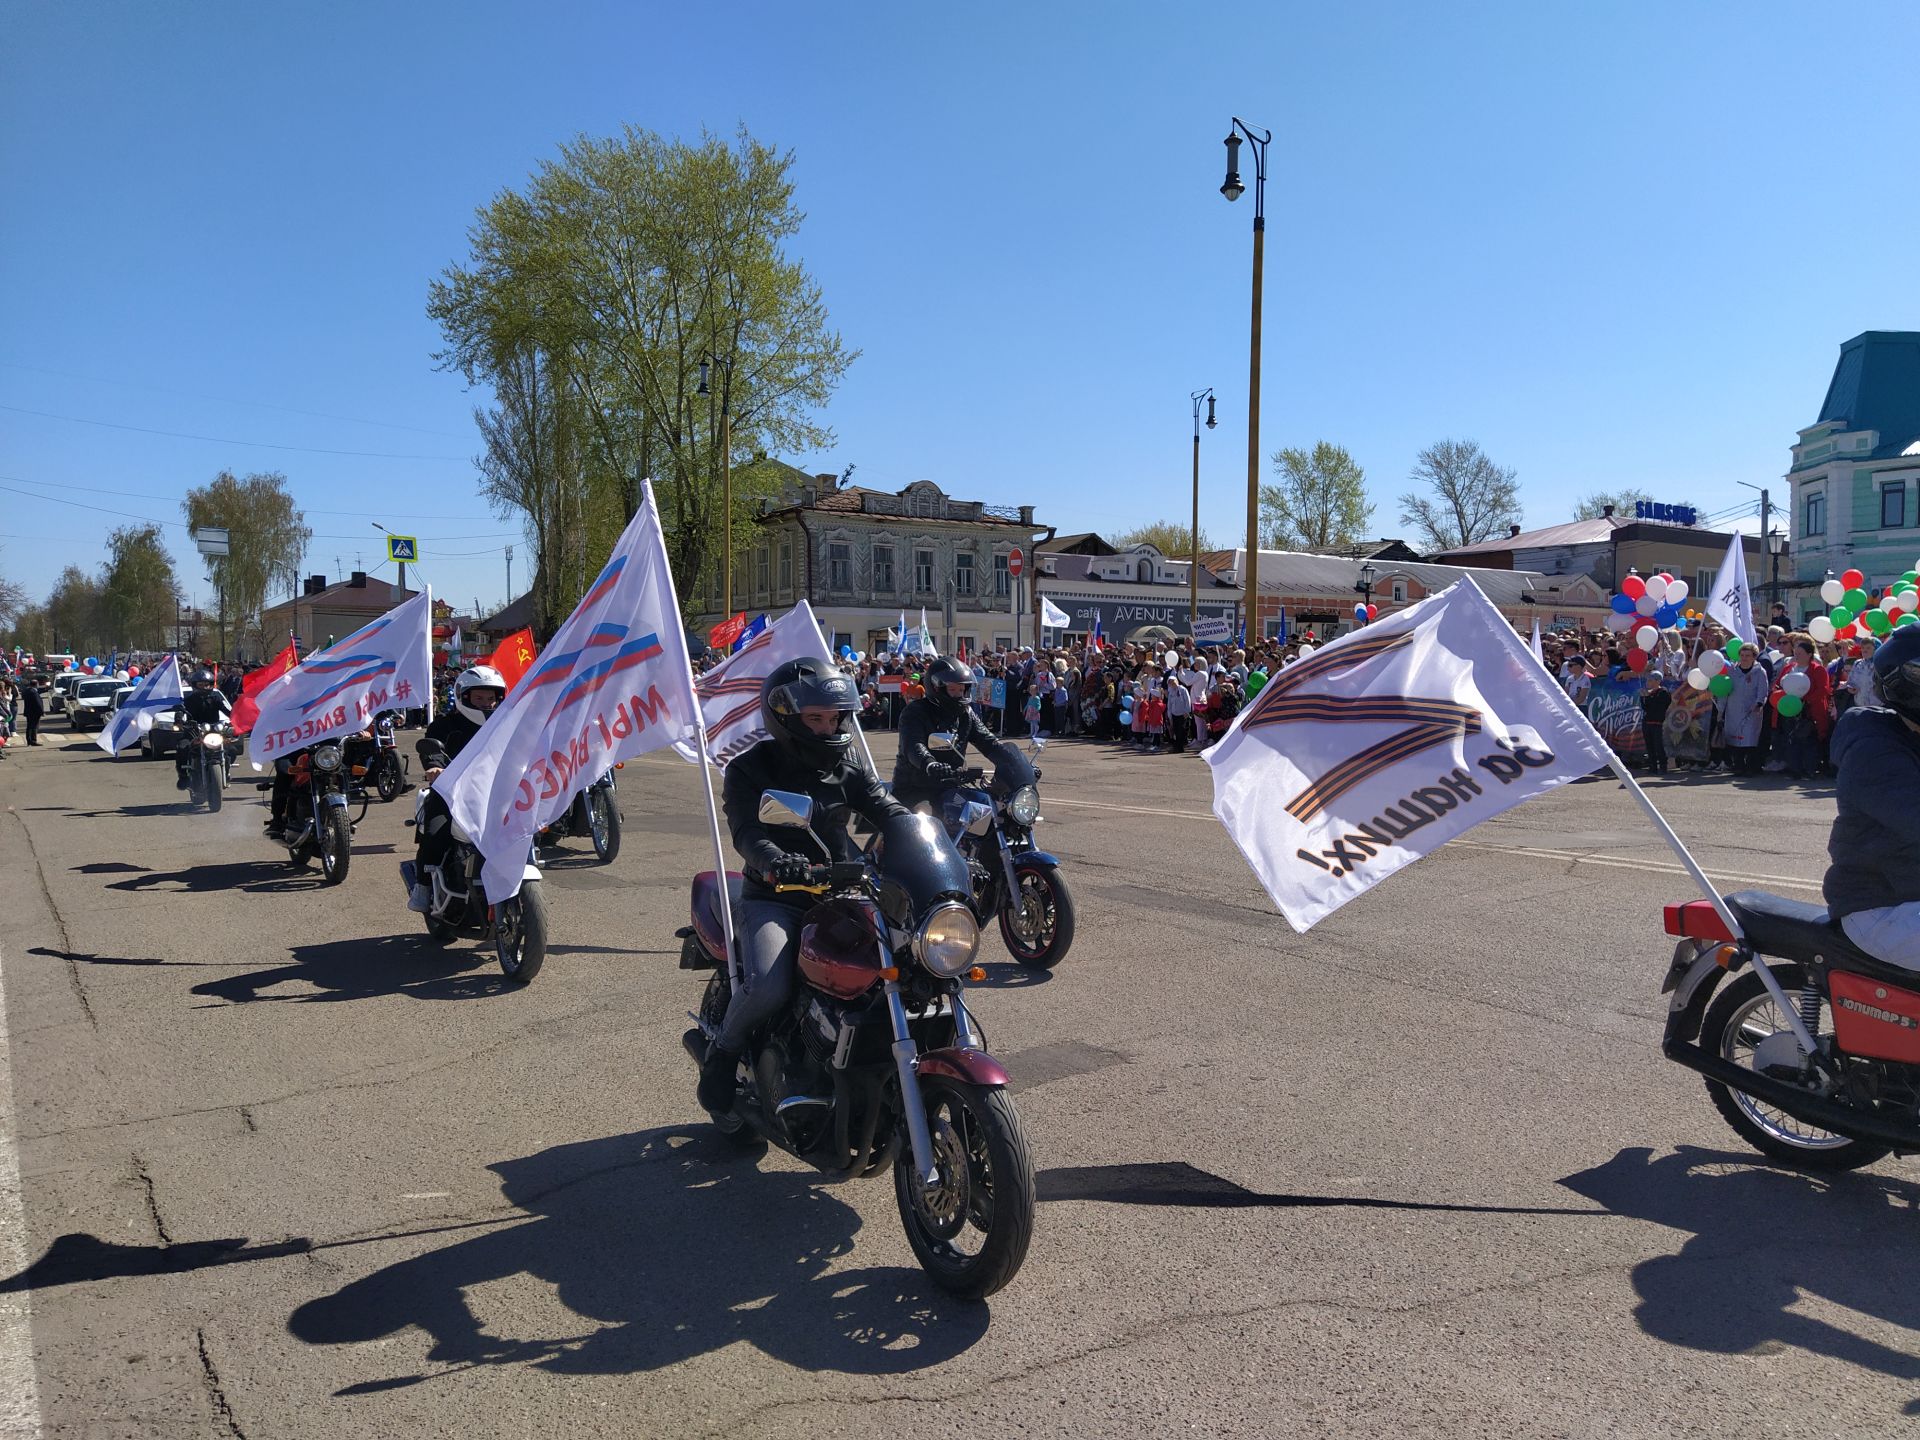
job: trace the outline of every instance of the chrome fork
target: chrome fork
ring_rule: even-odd
[[[923,1186],[930,1187],[938,1183],[939,1173],[933,1159],[931,1136],[917,1075],[917,1047],[909,1032],[907,1017],[897,981],[890,979],[884,982],[884,989],[895,1039],[891,1048],[895,1060],[915,1170]]]

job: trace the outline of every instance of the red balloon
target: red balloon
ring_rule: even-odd
[[[1627,653],[1626,662],[1629,668],[1636,673],[1643,671],[1648,667],[1650,658],[1649,652],[1636,648]]]
[[[1645,595],[1645,584],[1642,578],[1636,575],[1630,574],[1621,582],[1620,592],[1637,601]]]
[[[1858,634],[1858,627],[1852,622],[1836,632],[1837,638],[1849,640],[1855,639]],[[1857,657],[1859,652],[1856,646],[1853,653]]]
[[[1367,616],[1370,621],[1377,618],[1377,604],[1369,603],[1366,607]]]
[[[1844,571],[1840,581],[1844,589],[1863,589],[1865,578],[1862,572],[1857,569],[1849,569]]]
[[[1661,571],[1659,577],[1670,585],[1674,578],[1669,572]]]

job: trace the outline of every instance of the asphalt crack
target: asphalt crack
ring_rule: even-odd
[[[74,948],[64,917],[52,893],[47,877],[44,863],[39,853],[31,830],[17,812],[9,809],[19,826],[34,860],[36,879],[57,933],[72,992],[90,1028],[98,1032],[99,1024],[82,980],[78,962],[73,958]]]
[[[142,1186],[147,1210],[156,1236],[162,1247],[170,1247],[173,1243],[157,1202],[156,1188],[143,1158],[136,1153],[132,1157],[131,1164],[134,1177]]]
[[[205,1328],[196,1328],[197,1350],[204,1388],[216,1422],[224,1426],[227,1434],[237,1440],[246,1440],[246,1435],[235,1415],[209,1351]]]

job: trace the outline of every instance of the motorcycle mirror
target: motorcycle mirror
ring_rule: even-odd
[[[954,752],[957,748],[955,736],[950,732],[937,732],[928,736],[926,744],[929,751],[944,753]]]
[[[764,791],[759,802],[758,819],[761,824],[784,828],[805,828],[809,826],[814,804],[812,798],[803,794],[778,790]]]

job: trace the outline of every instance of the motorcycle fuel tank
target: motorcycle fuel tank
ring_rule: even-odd
[[[798,960],[800,971],[809,984],[835,999],[850,1000],[859,998],[879,982],[888,954],[876,914],[867,906],[849,900],[829,900],[809,910],[801,931]]]
[[[1853,1055],[1920,1065],[1920,993],[1837,969],[1828,974],[1836,1039],[1843,1051]]]

